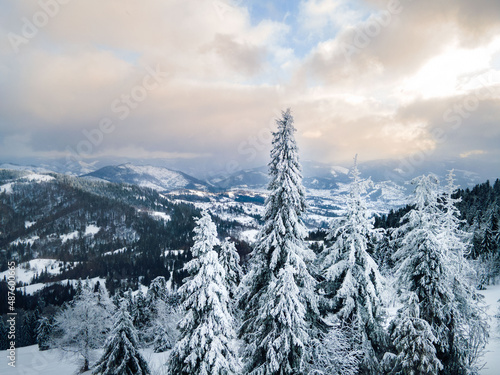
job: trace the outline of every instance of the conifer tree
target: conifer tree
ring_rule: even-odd
[[[265,205],[264,224],[259,234],[251,259],[251,269],[244,279],[244,291],[239,304],[245,308],[240,335],[246,343],[244,353],[246,363],[245,374],[274,375],[300,374],[304,369],[305,361],[305,347],[309,342],[312,330],[318,321],[317,298],[314,290],[316,282],[309,272],[306,263],[314,261],[314,253],[304,244],[305,230],[301,217],[306,209],[305,197],[297,148],[294,136],[293,118],[288,108],[277,121],[278,129],[273,134],[273,145],[269,167],[270,181],[268,186],[269,194]]]
[[[451,306],[451,322],[450,343],[448,359],[443,363],[448,374],[465,374],[477,372],[480,366],[478,362],[481,356],[488,339],[488,325],[486,319],[487,315],[481,303],[481,298],[472,286],[468,277],[473,271],[464,256],[469,253],[469,235],[460,228],[464,221],[459,219],[460,213],[455,204],[460,203],[460,198],[453,198],[457,188],[454,183],[453,169],[448,174],[442,209],[439,237],[452,271],[449,275],[448,281],[453,294],[453,302]]]
[[[398,263],[396,274],[398,278],[398,284],[402,291],[414,293],[419,302],[419,317],[429,324],[436,339],[435,345],[438,359],[444,364],[450,356],[450,339],[452,335],[454,321],[452,315],[453,292],[448,277],[454,272],[447,257],[444,242],[440,240],[441,220],[441,214],[438,202],[439,187],[437,178],[432,175],[418,177],[411,182],[416,185],[413,199],[415,207],[402,218],[406,223],[394,232],[399,238],[398,248],[394,256]]]
[[[231,242],[228,236],[222,243],[219,256],[219,260],[221,264],[225,271],[226,276],[225,281],[228,291],[230,299],[234,299],[237,294],[237,290],[241,280],[243,273],[240,264],[240,258],[235,246],[233,242]]]
[[[120,307],[114,316],[114,326],[110,337],[106,343],[102,357],[98,360],[92,372],[95,375],[113,375],[117,374],[124,375],[150,375],[150,370],[148,364],[138,350],[138,342],[137,333],[129,314],[126,300],[121,303]]]
[[[354,324],[362,336],[362,346],[364,353],[361,363],[361,373],[379,373],[377,353],[382,354],[385,343],[385,333],[381,325],[384,312],[381,301],[382,278],[375,262],[368,252],[369,245],[372,240],[382,237],[380,231],[373,228],[373,221],[368,210],[365,196],[370,180],[361,180],[355,157],[354,167],[351,172],[351,181],[349,193],[346,199],[347,210],[345,216],[332,226],[326,239],[333,241],[333,245],[322,252],[320,268],[325,281],[320,284],[320,288],[324,291],[328,304],[328,310],[334,313],[337,318],[347,323]]]
[[[50,337],[52,330],[52,325],[47,317],[43,317],[38,321],[37,332],[37,340],[38,346],[40,351],[48,350],[50,347]]]
[[[466,277],[468,265],[463,257],[468,250],[463,242],[465,237],[459,228],[458,211],[453,207],[456,202],[452,196],[454,191],[452,174],[449,175],[446,195],[439,198],[438,179],[432,175],[419,177],[413,181],[416,185],[414,197],[414,208],[403,217],[404,224],[394,232],[399,236],[398,249],[394,256],[398,261],[397,275],[400,288],[404,293],[414,293],[418,302],[419,317],[428,323],[435,338],[436,355],[443,367],[442,374],[468,374],[477,370],[477,361],[487,340],[487,325],[484,319],[484,312],[479,303],[479,297],[470,285]]]
[[[398,353],[396,360],[396,365],[398,369],[397,373],[401,374],[418,375],[432,375],[437,374],[443,367],[441,363],[436,356],[436,351],[435,347],[436,339],[429,324],[426,320],[420,318],[419,303],[418,298],[415,293],[410,292],[407,296],[407,300],[403,309],[399,313],[398,322],[392,336],[395,347]]]
[[[185,265],[184,269],[191,275],[179,289],[183,307],[186,312],[184,318],[179,322],[180,338],[170,353],[168,370],[170,375],[227,375],[239,373],[239,364],[234,339],[233,319],[228,308],[229,297],[225,282],[225,272],[218,259],[218,254],[213,248],[219,244],[215,225],[207,212],[203,210],[201,218],[196,221],[194,244],[191,250],[194,258]]]

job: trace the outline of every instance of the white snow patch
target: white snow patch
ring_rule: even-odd
[[[481,369],[480,375],[496,375],[499,373],[500,365],[500,325],[499,318],[493,316],[498,313],[500,294],[500,285],[488,286],[486,290],[478,292],[486,297],[484,300],[487,306],[487,312],[489,316],[490,332],[490,336],[489,341],[486,347],[486,354],[482,359],[486,363],[485,368]]]
[[[76,239],[78,236],[78,231],[74,231],[67,234],[64,234],[60,235],[62,242],[63,243],[67,242],[69,240]]]
[[[16,268],[16,282],[30,283],[32,279],[35,274],[40,274],[41,272],[46,270],[48,274],[56,275],[61,273],[61,269],[60,264],[63,264],[63,262],[59,260],[51,259],[45,259],[41,258],[39,259],[35,259],[25,262],[18,264]],[[0,280],[8,276],[8,270],[0,273]],[[79,262],[70,262],[70,265],[73,266]]]
[[[15,183],[6,183],[8,184],[1,185],[0,188],[0,193],[12,194],[13,190],[12,189],[12,185]]]
[[[161,220],[167,221],[166,222],[171,220],[171,216],[163,212],[157,211],[153,211],[148,213],[156,219]]]
[[[121,253],[125,252],[127,249],[127,247],[124,247],[113,251],[107,252],[103,254],[105,256]]]
[[[54,177],[47,175],[40,174],[36,173],[34,173],[27,176],[22,177],[21,180],[33,181],[38,182],[47,182],[55,179]]]
[[[37,344],[31,346],[16,348],[16,367],[8,366],[7,363],[2,363],[2,375],[15,375],[22,374],[51,375],[55,374],[62,375],[73,375],[77,373],[81,364],[78,357],[64,355],[59,349],[51,349],[44,351],[39,351]],[[165,362],[167,364],[170,351],[159,353],[154,353],[152,348],[138,349],[148,363],[151,370],[152,374],[161,374],[166,373],[166,369]],[[103,349],[96,349],[92,356],[97,360],[103,353]],[[90,375],[92,370],[82,373],[82,375]],[[90,366],[94,366],[94,362],[91,362]]]
[[[35,221],[25,221],[25,228],[28,228],[32,226],[37,222]]]
[[[257,238],[259,231],[258,229],[250,229],[248,230],[242,231],[240,235],[240,238],[246,241],[246,242],[253,243],[257,240]]]
[[[93,235],[92,236],[98,233],[101,228],[96,226],[97,225],[91,224],[87,226],[85,232],[85,236],[89,235]]]

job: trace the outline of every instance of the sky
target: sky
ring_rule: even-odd
[[[382,159],[497,161],[500,169],[500,2],[488,0],[305,0],[301,1],[225,0],[0,0],[0,158],[37,157],[84,161],[109,156],[149,159],[156,158],[185,160],[229,172],[266,163],[273,129],[282,109],[291,108],[295,121],[297,142],[303,159],[333,164],[347,163],[357,153],[361,162]]]

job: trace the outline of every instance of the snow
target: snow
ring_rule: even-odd
[[[37,222],[35,221],[25,221],[25,228],[28,228],[32,226]]]
[[[487,311],[489,315],[490,333],[489,342],[486,347],[486,353],[483,359],[486,364],[484,369],[479,373],[482,375],[496,375],[499,373],[500,365],[500,324],[499,319],[493,316],[498,313],[498,309],[499,305],[498,301],[500,298],[500,285],[489,286],[486,290],[479,292],[485,296],[485,302],[487,306]]]
[[[48,273],[52,275],[56,275],[61,272],[61,268],[58,264],[63,263],[59,260],[51,259],[34,259],[29,261],[18,264],[16,268],[16,282],[30,283],[34,275],[38,273],[39,274],[43,271],[47,270]],[[5,272],[0,272],[0,280],[8,276],[8,271],[3,271]],[[73,265],[76,262],[72,262]]]
[[[54,282],[44,283],[38,283],[25,286],[16,288],[17,290],[25,292],[29,295],[33,294],[46,287],[56,284],[65,285],[69,282],[73,287],[76,287],[78,280],[74,279],[66,279]],[[98,280],[101,285],[105,285],[106,280],[102,278],[96,277],[89,280],[93,286]],[[83,283],[86,280],[82,280]]]
[[[126,251],[127,249],[127,247],[125,247],[112,251],[107,252],[102,255],[106,256],[122,253]]]
[[[157,211],[153,211],[148,213],[156,219],[162,220],[166,221],[166,222],[171,220],[171,216],[163,212]]]
[[[62,243],[64,243],[69,240],[76,239],[78,236],[78,231],[73,231],[73,232],[66,234],[60,235],[61,241],[62,239]]]
[[[32,182],[46,182],[56,179],[52,176],[35,173],[34,173],[27,176],[22,177],[21,180],[26,180]]]
[[[0,188],[0,193],[12,194],[13,190],[12,191],[12,187],[14,183],[6,183],[8,184],[1,185]]]
[[[98,233],[101,228],[93,224],[89,224],[91,225],[87,225],[85,231],[83,235],[86,236],[93,236]],[[63,243],[67,242],[69,240],[73,240],[77,238],[78,238],[79,233],[76,229],[75,231],[65,234],[60,235],[60,237]]]
[[[35,235],[28,238],[21,239],[19,238],[14,241],[11,242],[11,245],[15,245],[20,244],[20,243],[33,245],[34,242],[39,239],[39,238],[40,237]]]
[[[259,231],[258,229],[250,229],[241,232],[240,238],[247,242],[252,243],[253,243],[256,241]]]
[[[16,349],[16,367],[7,366],[7,358],[2,358],[2,375],[16,375],[20,374],[29,375],[73,375],[78,373],[79,363],[74,357],[64,356],[62,352],[56,349],[52,349],[44,351],[39,351],[37,345],[28,346]],[[166,367],[163,365],[168,361],[169,351],[161,353],[154,353],[152,348],[139,350],[148,363],[153,374],[164,374]],[[103,350],[96,350],[95,357],[99,358]],[[84,375],[90,375],[92,371],[88,371],[81,374]]]
[[[85,236],[89,235],[93,235],[92,236],[98,233],[101,228],[96,226],[97,225],[92,224],[87,226],[85,232]]]

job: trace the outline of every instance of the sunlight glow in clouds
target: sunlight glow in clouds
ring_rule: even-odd
[[[500,105],[500,17],[500,2],[459,0],[400,2],[400,10],[346,61],[342,46],[351,43],[369,22],[388,9],[389,3],[378,0],[336,0],[268,1],[194,0],[150,0],[147,4],[131,0],[88,1],[69,1],[15,52],[9,37],[14,34],[23,37],[27,22],[43,9],[38,1],[20,0],[0,4],[0,157],[5,158],[22,155],[61,156],[69,146],[74,148],[105,118],[110,118],[115,126],[85,158],[127,154],[131,157],[192,157],[223,164],[228,159],[236,159],[242,167],[261,165],[267,158],[264,145],[253,159],[238,151],[244,143],[269,129],[278,110],[291,107],[296,119],[298,141],[304,158],[331,163],[350,161],[357,152],[366,160],[404,157],[422,149],[433,150],[441,157],[498,157]],[[128,116],[122,120],[112,109],[112,102],[129,94],[144,78],[145,68],[159,66],[169,74],[160,87],[147,92],[147,97],[135,103]],[[460,114],[460,127],[447,123],[443,115],[475,90],[485,87],[492,94],[478,102],[477,108]],[[437,127],[447,128],[447,142],[437,142],[430,131]]]

